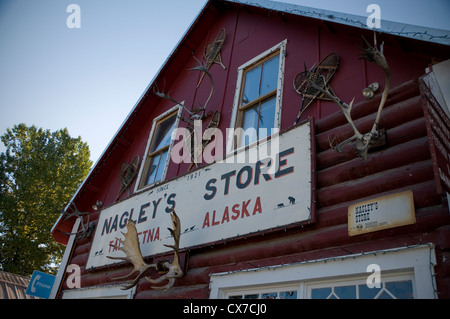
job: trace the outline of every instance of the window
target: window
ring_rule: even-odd
[[[311,299],[413,299],[414,295],[413,282],[414,278],[412,274],[402,275],[397,274],[395,275],[383,274],[381,277],[380,287],[369,287],[366,282],[366,278],[362,278],[358,280],[347,279],[342,282],[337,281],[332,283],[314,284],[309,284],[307,290],[307,297]]]
[[[399,248],[359,254],[333,257],[325,259],[305,261],[288,265],[282,265],[225,273],[211,274],[210,285],[210,298],[231,299],[262,299],[266,298],[289,299],[429,299],[437,298],[433,266],[437,263],[433,244],[423,244],[416,247],[399,247]],[[369,265],[377,264],[380,268],[380,286],[371,288],[366,282],[373,273],[367,270]]]
[[[307,299],[414,299],[414,286],[413,288],[414,277],[411,272],[404,274],[393,273],[389,274],[383,274],[380,288],[375,287],[369,288],[366,282],[366,278],[358,276],[341,278],[340,277],[330,278],[322,282],[315,281],[305,282],[300,281],[293,285],[274,287],[259,287],[255,289],[243,289],[231,290],[226,293],[226,299],[298,299],[302,298]]]
[[[248,145],[265,138],[270,135],[273,129],[278,129],[280,125],[281,103],[284,69],[284,55],[286,44],[286,40],[281,43],[241,66],[238,70],[238,81],[233,108],[232,125],[236,130],[228,137],[227,152]]]
[[[155,118],[146,151],[146,153],[139,177],[140,182],[139,187],[141,189],[151,185],[155,184],[164,180],[170,157],[170,152],[172,145],[172,134],[178,123],[178,113],[181,108],[177,107],[167,112],[156,118]]]

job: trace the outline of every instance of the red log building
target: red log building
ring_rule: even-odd
[[[450,298],[449,129],[449,80],[450,35],[445,31],[382,21],[381,28],[372,30],[366,26],[366,18],[268,1],[237,1],[211,0],[205,6],[132,110],[52,230],[55,240],[68,246],[52,294],[53,298],[292,298]],[[133,265],[106,256],[125,257],[125,253],[113,247],[126,231],[127,220],[135,220],[140,248],[146,263],[174,259],[174,251],[164,245],[173,245],[174,239],[168,231],[172,208],[181,220],[179,259],[183,275],[167,290],[153,289],[166,283],[154,284],[142,277],[132,289],[120,290],[128,281],[119,279],[132,271]],[[348,105],[355,98],[351,114],[352,121],[362,135],[371,131],[386,87],[386,74],[380,66],[359,56],[367,46],[362,37],[376,49],[381,45],[390,70],[390,88],[376,130],[380,135],[369,148],[365,159],[354,151],[356,140],[342,146],[340,153],[332,148],[353,135],[352,127],[337,105],[318,90],[308,86],[307,78],[326,89]],[[190,135],[176,135],[182,128],[193,127],[200,146],[208,125],[220,130],[204,149],[201,163],[193,165],[182,141]],[[380,86],[372,98],[363,96],[361,92],[376,81]],[[252,151],[264,150],[265,145],[274,152],[252,159]],[[234,138],[231,134],[242,127],[247,136]],[[146,275],[155,279],[163,275],[152,268]],[[271,135],[271,128],[279,129],[279,135]],[[248,157],[242,161],[236,160],[240,154]],[[374,30],[378,43],[374,46]]]

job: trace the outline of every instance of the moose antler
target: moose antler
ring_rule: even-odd
[[[174,258],[172,262],[166,261],[158,264],[157,269],[168,269],[167,273],[157,279],[153,279],[146,277],[145,278],[149,281],[153,283],[160,283],[166,280],[170,280],[165,286],[159,287],[151,287],[157,289],[162,289],[166,290],[170,288],[174,285],[176,279],[183,276],[183,271],[180,266],[179,247],[180,238],[181,232],[181,227],[179,218],[173,210],[171,216],[173,228],[174,229],[168,228],[174,239],[174,245],[163,245],[174,250]]]
[[[156,267],[156,264],[146,264],[143,259],[141,251],[139,245],[137,230],[135,226],[135,222],[130,219],[126,225],[127,233],[123,233],[125,240],[119,238],[115,238],[120,242],[121,245],[109,245],[122,251],[126,254],[126,257],[115,257],[107,256],[107,258],[114,259],[123,260],[131,263],[134,267],[132,271],[128,275],[121,277],[113,278],[113,280],[117,280],[128,279],[136,273],[139,275],[128,285],[123,288],[124,290],[129,289],[135,286],[143,275],[151,268]]]
[[[351,142],[356,142],[355,147],[356,152],[365,162],[367,159],[367,153],[369,148],[375,144],[380,137],[378,126],[382,111],[387,99],[390,86],[390,80],[391,78],[389,66],[384,56],[383,51],[384,41],[381,45],[379,50],[377,47],[376,35],[374,32],[374,47],[371,46],[363,36],[363,39],[368,48],[363,49],[362,57],[360,58],[366,59],[370,62],[374,62],[384,70],[386,79],[385,82],[385,86],[374,123],[370,132],[363,134],[359,132],[351,116],[351,112],[355,98],[348,104],[338,98],[330,87],[323,88],[307,78],[308,82],[315,88],[329,97],[340,109],[349,123],[354,133],[354,135],[335,146],[333,145],[334,139],[330,141],[330,145],[336,152],[342,152],[342,147]]]
[[[154,268],[159,271],[168,271],[165,275],[155,280],[145,277],[149,281],[153,283],[159,283],[167,279],[169,280],[169,283],[161,287],[151,287],[155,289],[164,289],[166,290],[172,287],[176,279],[183,276],[183,272],[180,266],[179,250],[180,232],[180,221],[174,210],[172,210],[171,215],[173,229],[168,228],[174,239],[174,245],[165,245],[165,246],[173,249],[175,254],[172,262],[166,261],[153,264],[147,264],[143,259],[139,244],[138,235],[134,221],[130,219],[127,224],[127,233],[122,233],[126,240],[115,238],[122,244],[118,246],[111,244],[111,246],[120,250],[126,254],[126,257],[116,257],[108,256],[106,258],[123,260],[131,263],[135,267],[128,275],[121,277],[113,278],[113,280],[117,280],[128,279],[136,273],[139,275],[127,285],[122,288],[124,290],[134,287],[150,268]]]

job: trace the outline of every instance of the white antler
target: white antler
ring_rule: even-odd
[[[172,287],[176,279],[183,276],[183,272],[180,266],[179,257],[180,223],[179,217],[176,215],[175,211],[172,211],[171,216],[172,222],[174,229],[168,228],[174,238],[174,245],[166,245],[164,246],[174,249],[175,255],[173,261],[171,262],[166,261],[153,264],[147,264],[143,259],[139,244],[137,232],[135,224],[132,220],[129,220],[126,226],[127,228],[127,233],[122,233],[126,239],[124,240],[117,238],[121,245],[119,246],[110,244],[111,246],[120,250],[126,254],[126,257],[116,257],[106,256],[109,258],[122,260],[130,262],[134,267],[132,271],[126,276],[115,278],[112,279],[115,280],[128,279],[136,273],[138,273],[138,276],[122,289],[129,289],[137,285],[139,281],[149,269],[154,268],[160,271],[168,271],[165,275],[155,280],[145,277],[149,281],[153,283],[159,283],[167,279],[170,280],[168,284],[162,287],[151,287],[157,289],[168,289]]]
[[[166,261],[158,264],[158,269],[167,270],[169,271],[165,274],[157,279],[153,279],[146,277],[147,280],[153,283],[160,283],[166,280],[170,280],[165,286],[159,287],[151,287],[157,289],[162,289],[166,290],[171,288],[174,284],[176,279],[182,277],[184,273],[183,272],[180,265],[179,249],[179,245],[181,232],[181,227],[179,218],[173,210],[171,216],[172,221],[173,229],[168,228],[174,239],[174,245],[164,245],[174,250],[174,258],[172,262]]]
[[[110,245],[113,247],[124,252],[126,255],[126,257],[115,257],[107,256],[107,258],[114,259],[122,260],[130,262],[135,267],[128,275],[121,277],[113,278],[113,280],[117,280],[128,279],[136,273],[139,275],[128,285],[122,289],[129,289],[135,286],[143,275],[151,268],[155,268],[157,264],[146,264],[142,257],[142,254],[140,250],[138,237],[137,232],[134,221],[130,219],[126,225],[127,229],[127,233],[123,233],[125,240],[119,238],[115,238],[120,242],[121,245]]]

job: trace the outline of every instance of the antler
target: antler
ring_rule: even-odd
[[[333,146],[334,139],[330,141],[330,145],[336,152],[342,152],[342,147],[351,142],[356,142],[355,149],[358,155],[365,161],[367,160],[367,153],[369,148],[376,143],[380,136],[378,129],[378,125],[384,105],[387,99],[390,85],[390,70],[387,62],[383,54],[383,47],[384,43],[382,43],[379,51],[376,46],[376,35],[374,32],[374,44],[373,48],[363,37],[363,39],[368,48],[363,49],[362,58],[366,59],[370,62],[374,62],[378,65],[383,68],[386,77],[385,86],[379,106],[375,121],[370,132],[362,135],[357,129],[351,116],[351,112],[355,98],[348,104],[339,99],[335,94],[331,88],[323,88],[312,81],[307,76],[307,79],[311,86],[328,96],[340,109],[352,128],[354,135],[347,139],[337,145]]]
[[[85,237],[89,237],[95,227],[95,225],[91,222],[90,221],[90,213],[88,212],[80,212],[75,204],[76,203],[71,202],[68,207],[67,211],[62,211],[63,216],[65,216],[64,220],[68,220],[69,218],[76,217],[80,219],[81,226],[81,230],[78,231],[74,233],[64,232],[63,233],[70,236],[71,235],[76,235],[76,239],[81,239]],[[87,219],[86,224],[84,221],[84,215],[87,215]],[[68,211],[71,210],[71,212]]]
[[[147,280],[153,283],[160,283],[166,280],[170,280],[166,285],[159,287],[151,287],[157,289],[162,289],[166,290],[171,288],[174,284],[176,279],[182,277],[184,273],[180,266],[179,250],[179,246],[181,231],[181,227],[179,218],[173,209],[172,211],[171,216],[173,228],[174,229],[168,228],[174,239],[174,245],[163,245],[174,250],[174,258],[172,262],[166,261],[158,264],[158,269],[166,269],[169,271],[164,275],[157,279],[153,279],[146,277]]]
[[[371,46],[363,36],[363,39],[368,48],[364,49],[361,55],[361,59],[366,59],[370,62],[374,62],[384,70],[386,79],[385,82],[385,86],[380,103],[375,121],[371,131],[373,134],[377,129],[378,125],[381,115],[381,113],[386,102],[388,96],[390,85],[391,75],[389,66],[387,62],[383,53],[384,48],[384,41],[380,46],[380,50],[376,49],[377,42],[376,38],[376,34],[374,32],[374,47]]]
[[[212,97],[214,92],[214,84],[212,76],[209,72],[206,66],[204,65],[194,56],[194,58],[198,63],[198,65],[188,70],[191,71],[199,71],[203,73],[202,77],[206,74],[210,80],[211,86],[210,93],[204,105],[199,108],[192,107],[192,110],[190,110],[184,106],[184,104],[179,102],[171,97],[168,93],[164,93],[165,87],[165,82],[164,85],[162,93],[156,84],[153,88],[154,94],[161,98],[168,100],[178,105],[180,105],[190,114],[190,118],[186,122],[192,122],[195,120],[200,120],[206,117],[206,108]]]
[[[139,242],[137,232],[135,225],[135,222],[130,219],[126,225],[127,229],[127,233],[122,233],[126,239],[124,240],[117,238],[122,246],[110,245],[111,246],[118,249],[122,251],[126,254],[126,257],[115,257],[107,256],[107,258],[127,261],[133,264],[134,268],[128,275],[122,277],[112,278],[115,280],[127,279],[136,273],[139,275],[128,285],[124,286],[123,290],[129,289],[137,285],[138,281],[140,280],[147,270],[151,268],[155,268],[157,264],[146,264],[143,259],[141,251],[139,246]]]
[[[214,92],[214,82],[212,76],[208,70],[207,66],[203,65],[194,55],[194,59],[198,62],[198,65],[195,67],[188,70],[196,70],[202,72],[203,72],[202,78],[205,74],[206,74],[210,80],[211,86],[210,93],[203,107],[197,110],[204,112],[202,113],[204,113],[209,102]]]
[[[179,263],[179,251],[180,229],[180,221],[174,210],[172,210],[171,217],[174,229],[168,228],[174,238],[174,245],[164,245],[167,247],[174,249],[175,253],[174,259],[172,263],[166,261],[153,264],[147,264],[143,259],[139,244],[138,235],[134,221],[129,220],[126,226],[127,228],[127,233],[122,233],[126,240],[115,238],[120,242],[121,246],[114,245],[110,245],[126,253],[126,257],[115,257],[107,256],[107,258],[128,261],[134,266],[133,270],[127,275],[122,277],[112,278],[115,280],[128,279],[136,273],[139,275],[127,285],[122,288],[124,290],[134,287],[150,268],[154,268],[161,271],[168,270],[168,272],[163,276],[155,280],[145,277],[149,281],[153,283],[158,283],[169,278],[169,283],[162,287],[151,287],[155,289],[168,289],[172,287],[176,279],[184,276]]]
[[[153,85],[153,90],[154,94],[161,98],[168,100],[172,102],[177,105],[181,105],[189,114],[193,115],[196,113],[189,110],[185,107],[184,108],[184,104],[172,98],[169,94],[170,93],[164,93],[165,87],[165,80],[164,83],[163,89],[164,90],[160,91],[156,83],[154,87]]]

